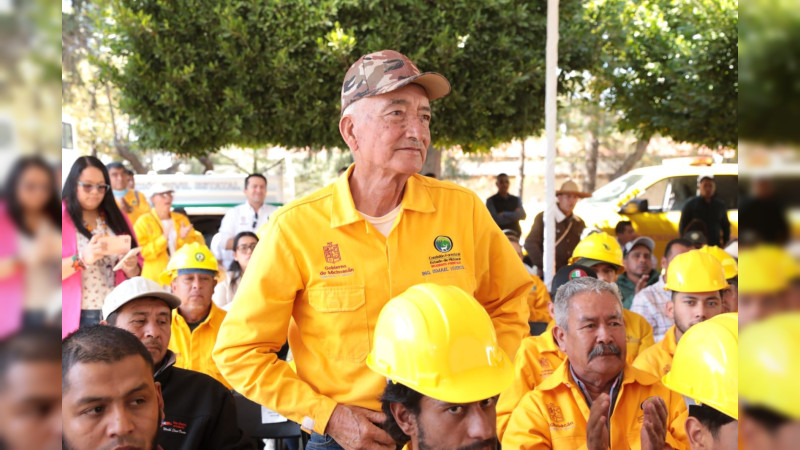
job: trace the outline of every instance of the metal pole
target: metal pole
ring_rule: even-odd
[[[544,238],[543,247],[544,251],[543,264],[544,281],[549,287],[555,272],[555,211],[556,203],[555,171],[556,139],[557,87],[558,29],[558,20],[559,0],[548,0],[547,18],[545,111],[546,155],[545,180]]]

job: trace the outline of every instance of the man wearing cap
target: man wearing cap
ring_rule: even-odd
[[[249,449],[253,447],[238,427],[235,405],[232,395],[222,384],[205,374],[175,367],[176,356],[168,347],[171,335],[171,312],[180,306],[181,299],[165,291],[157,282],[141,277],[134,277],[118,285],[107,297],[103,307],[103,324],[124,329],[134,334],[145,346],[152,356],[154,363],[154,379],[160,384],[164,403],[164,418],[161,422],[159,443],[165,450],[178,449],[186,450],[195,449]]]
[[[655,342],[660,342],[674,322],[667,312],[667,304],[671,298],[670,294],[665,288],[666,279],[671,261],[678,255],[692,250],[693,246],[691,242],[679,237],[668,242],[665,248],[665,253],[661,260],[661,264],[663,275],[658,276],[656,282],[644,288],[635,295],[631,305],[631,311],[635,312],[645,318],[652,327]]]
[[[128,169],[120,162],[113,162],[106,165],[108,170],[113,194],[116,201],[121,210],[127,214],[132,224],[135,224],[139,217],[150,211],[150,206],[144,194],[129,187],[128,182]]]
[[[153,205],[152,209],[138,219],[134,225],[134,230],[141,249],[144,264],[141,276],[158,282],[160,274],[164,271],[171,256],[179,249],[185,245],[193,242],[204,243],[204,237],[194,229],[190,221],[185,215],[171,211],[174,190],[162,184],[155,184],[149,191],[149,198]]]
[[[692,220],[699,219],[705,223],[708,231],[707,236],[707,245],[721,246],[730,240],[730,223],[727,214],[727,207],[722,200],[714,196],[716,187],[713,174],[699,175],[697,183],[699,195],[689,200],[682,209],[678,230],[680,235],[684,235],[687,227]]]
[[[574,215],[573,211],[579,199],[590,197],[590,193],[580,191],[576,183],[571,180],[567,180],[562,185],[560,189],[556,191],[557,199],[557,206],[555,213],[556,226],[555,233],[555,271],[566,264],[575,247],[581,239],[581,235],[585,227],[584,221],[579,217]],[[531,260],[534,267],[538,269],[538,273],[541,277],[543,272],[544,212],[540,212],[535,218],[531,229],[526,238],[524,246]]]
[[[567,282],[558,289],[554,299],[555,337],[561,351],[568,355],[563,363],[531,392],[526,393],[513,411],[502,439],[503,448],[520,449],[574,449],[641,448],[645,449],[686,448],[688,443],[683,428],[687,413],[683,398],[664,387],[659,379],[625,363],[625,337],[621,298],[616,285],[587,277],[581,277]]]
[[[412,287],[388,303],[381,312],[376,325],[373,349],[367,359],[368,367],[387,380],[381,399],[383,411],[387,418],[383,425],[398,445],[404,445],[404,450],[443,449],[496,449],[498,442],[496,431],[495,408],[498,394],[510,383],[513,376],[511,360],[499,346],[490,317],[477,301],[459,288],[426,283]]]
[[[519,222],[525,219],[526,215],[520,198],[509,193],[510,182],[507,174],[502,173],[497,175],[495,184],[498,190],[496,194],[487,199],[486,204],[492,217],[501,229],[510,229],[515,231],[521,235],[521,228]]]
[[[430,141],[431,101],[447,96],[451,86],[443,76],[431,72],[421,73],[410,60],[398,52],[387,50],[362,56],[347,72],[342,89],[342,113],[338,129],[356,161],[333,184],[281,208],[271,218],[249,263],[257,269],[245,272],[234,303],[220,331],[214,357],[227,380],[242,394],[296,422],[311,435],[309,446],[394,449],[394,441],[380,426],[386,419],[379,401],[386,379],[369,370],[365,362],[380,309],[392,298],[414,285],[424,282],[457,286],[476,298],[492,318],[500,347],[512,356],[528,331],[526,296],[533,282],[481,200],[472,192],[454,184],[419,175]],[[297,372],[275,355],[288,336]]]
[[[635,295],[643,289],[658,282],[659,276],[658,272],[653,266],[653,261],[652,254],[655,244],[651,238],[642,236],[628,243],[624,246],[623,265],[625,270],[616,281],[623,298],[623,305],[625,309],[630,309]]]
[[[209,246],[217,259],[222,263],[223,267],[227,269],[233,260],[233,244],[234,238],[238,233],[246,231],[257,233],[269,219],[270,215],[277,210],[275,206],[265,203],[267,192],[267,179],[263,174],[253,173],[246,177],[244,183],[244,193],[247,199],[245,203],[238,205],[226,212],[222,220],[218,233],[214,235]]]
[[[689,416],[684,424],[691,450],[737,450],[738,446],[738,419],[739,415],[738,394],[738,374],[739,370],[738,329],[737,317],[735,313],[727,313],[716,316],[705,322],[692,327],[677,346],[671,371],[663,377],[663,384],[671,390],[691,399],[694,404],[689,405]]]
[[[634,366],[659,378],[669,372],[676,347],[685,333],[693,326],[724,312],[722,300],[722,292],[727,286],[722,267],[716,258],[699,250],[692,250],[675,257],[671,263],[664,288],[670,291],[671,299],[666,306],[667,315],[674,320],[674,324],[667,332],[663,340],[656,345],[647,349],[634,360]]]

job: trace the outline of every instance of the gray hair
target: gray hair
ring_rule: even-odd
[[[592,292],[600,294],[607,292],[613,294],[622,309],[622,297],[616,284],[610,283],[591,277],[580,277],[563,284],[556,292],[554,302],[554,311],[555,321],[558,326],[564,330],[568,330],[568,316],[572,298],[579,294],[586,292]]]

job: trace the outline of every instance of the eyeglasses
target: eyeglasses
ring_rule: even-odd
[[[82,188],[85,193],[89,193],[95,190],[102,194],[106,193],[110,187],[108,184],[90,184],[79,181],[77,181],[77,184],[82,187]]]
[[[242,244],[237,246],[236,249],[238,252],[253,251],[256,247],[257,243],[252,243],[254,244]]]

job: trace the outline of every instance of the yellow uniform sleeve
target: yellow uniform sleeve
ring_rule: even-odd
[[[623,310],[626,330],[627,350],[626,362],[632,363],[641,352],[654,344],[654,339],[652,326],[640,315],[629,310]]]
[[[523,396],[535,388],[535,376],[533,372],[533,362],[529,361],[528,354],[528,348],[535,345],[532,337],[523,339],[521,346],[516,355],[514,363],[514,379],[510,387],[505,390],[499,397],[496,409],[497,431],[498,438],[502,439],[512,413],[519,403]]]
[[[160,228],[154,222],[154,218],[148,214],[140,217],[135,223],[134,228],[139,245],[142,249],[141,251],[142,257],[146,260],[154,260],[167,251],[168,242]]]
[[[533,287],[529,293],[527,298],[530,311],[529,322],[549,322],[551,319],[548,310],[548,305],[551,300],[550,294],[547,290],[546,286],[541,279],[535,275],[531,275],[534,283]]]
[[[531,391],[523,396],[519,404],[514,410],[509,420],[508,425],[501,441],[503,449],[522,450],[537,450],[554,449],[554,444],[549,431],[548,412],[540,409],[535,400],[535,391]],[[571,438],[572,442],[559,442],[560,448],[579,450],[587,449],[584,429],[584,437]]]

